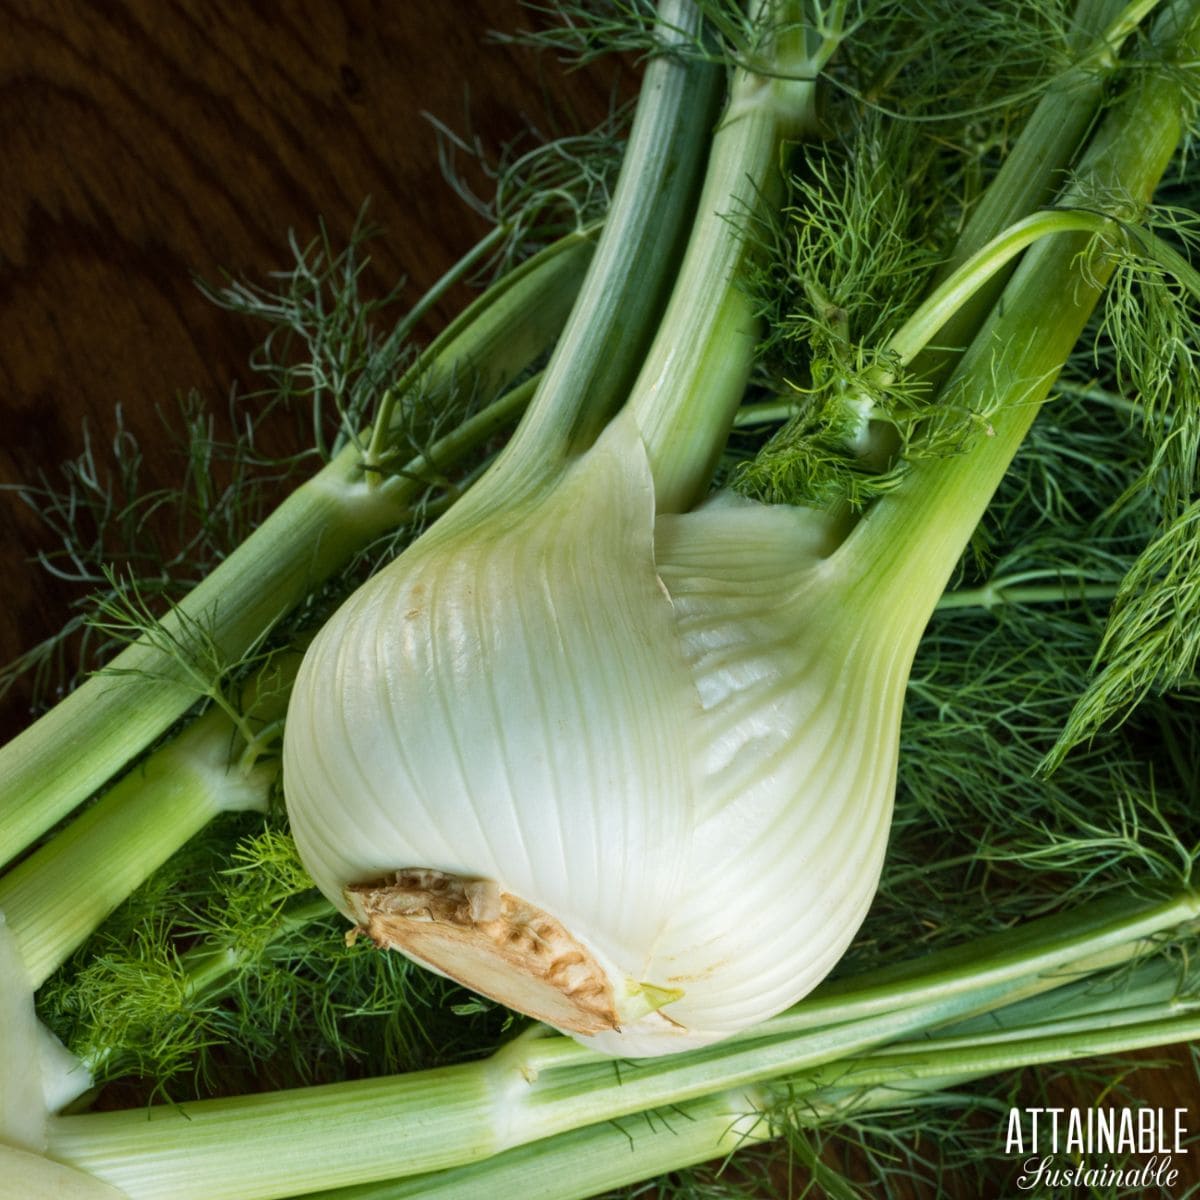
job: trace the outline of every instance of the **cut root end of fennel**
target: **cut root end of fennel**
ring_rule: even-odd
[[[400,951],[477,992],[563,1030],[585,1035],[621,1030],[622,1021],[641,1019],[684,994],[678,990],[631,982],[621,993],[597,958],[554,917],[520,897],[501,890],[495,881],[469,878],[427,868],[409,868],[380,881],[346,887],[345,899],[358,924],[346,935],[350,944],[363,935],[379,948]]]

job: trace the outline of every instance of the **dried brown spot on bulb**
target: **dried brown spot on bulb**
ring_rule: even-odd
[[[350,885],[344,891],[358,924],[352,935],[366,935],[379,948],[400,950],[475,991],[561,1029],[587,1035],[620,1028],[610,981],[596,959],[552,916],[519,897],[501,890],[493,880],[474,879],[423,868],[407,868],[382,881]]]

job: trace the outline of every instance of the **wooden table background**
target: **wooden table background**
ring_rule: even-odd
[[[404,276],[415,298],[487,230],[442,180],[428,110],[459,130],[470,124],[493,151],[527,124],[599,118],[609,103],[603,76],[579,72],[564,79],[544,57],[484,42],[487,29],[514,29],[527,19],[514,0],[451,4],[439,0],[229,3],[218,0],[122,0],[100,4],[54,0],[0,0],[0,393],[6,433],[0,440],[0,482],[24,481],[80,452],[85,421],[97,446],[111,439],[117,408],[144,451],[147,484],[169,484],[180,467],[164,438],[157,410],[195,387],[220,411],[232,382],[250,380],[246,359],[263,330],[206,302],[192,278],[220,281],[223,271],[257,280],[288,264],[287,232],[306,243],[324,220],[335,246],[344,245],[364,200],[386,237],[373,243],[367,288],[381,294]],[[72,591],[22,563],[48,543],[34,516],[5,496],[0,540],[5,602],[0,617],[0,663],[55,630]],[[6,734],[22,722],[26,695],[10,697],[1,717]],[[548,72],[571,108],[549,111],[544,101]],[[434,318],[453,316],[454,300]]]
[[[385,236],[373,244],[367,287],[380,294],[406,275],[414,298],[485,232],[484,223],[455,197],[438,170],[433,128],[417,113],[426,109],[462,130],[469,123],[493,151],[532,120],[542,128],[594,123],[609,105],[608,71],[565,74],[528,51],[485,44],[485,30],[515,28],[528,21],[515,0],[393,0],[279,0],[233,3],[216,0],[0,0],[0,415],[0,484],[27,481],[81,451],[85,423],[98,447],[112,439],[117,414],[142,445],[147,486],[169,486],[180,468],[162,434],[159,412],[194,387],[220,410],[233,382],[251,380],[245,364],[261,330],[208,304],[192,279],[217,280],[226,272],[257,280],[288,264],[287,230],[306,242],[324,219],[335,245],[344,244],[365,199]],[[0,494],[0,661],[5,663],[58,628],[76,591],[26,561],[49,546],[46,531],[13,494]],[[1193,1074],[1184,1069],[1139,1078],[1137,1093],[1149,1103],[1187,1103],[1200,1124]],[[0,703],[0,735],[9,736],[27,720],[29,694],[19,686]],[[433,315],[432,328],[455,312],[461,293]],[[558,102],[547,108],[547,86]]]

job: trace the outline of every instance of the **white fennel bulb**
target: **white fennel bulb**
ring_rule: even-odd
[[[351,597],[320,632],[305,658],[289,709],[283,754],[286,801],[300,854],[319,887],[363,934],[614,1056],[657,1055],[704,1045],[751,1026],[797,1001],[829,972],[867,913],[881,868],[890,820],[903,690],[921,622],[852,619],[862,579],[851,556],[828,552],[824,522],[812,512],[722,497],[684,515],[656,515],[651,472],[634,421],[623,415],[547,489],[456,522],[454,512]]]

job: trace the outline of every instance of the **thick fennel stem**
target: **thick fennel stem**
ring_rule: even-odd
[[[1136,0],[1124,6],[1111,0],[1080,0],[1073,15],[1071,45],[1078,55],[1076,61],[1053,82],[1023,126],[1010,152],[972,212],[950,255],[935,276],[935,283],[942,283],[974,255],[1018,221],[1046,205],[1061,188],[1103,100],[1106,86],[1121,64],[1116,52],[1159,0]],[[929,389],[939,388],[981,326],[1011,272],[1010,264],[1003,264],[952,310],[938,331],[936,346],[922,346],[912,371]],[[891,428],[876,422],[871,431],[871,452],[882,459],[895,453],[899,444]]]
[[[186,643],[189,623],[208,629],[222,652],[236,662],[287,609],[282,597],[299,596],[343,562],[343,547],[371,527],[386,527],[394,515],[386,504],[374,515],[354,502],[357,451],[351,450],[297,490],[244,544],[241,555],[230,558],[161,623],[161,640],[142,639],[127,648],[109,664],[110,673],[96,673],[0,752],[6,776],[4,817],[0,822],[0,861],[7,861],[99,787],[188,710],[202,694],[186,664],[180,663],[163,641]]]
[[[209,711],[177,738],[151,753],[71,824],[0,877],[0,905],[22,953],[32,985],[37,988],[120,902],[221,811],[265,807],[278,772],[277,761],[241,764],[248,751],[253,761],[260,730],[270,730],[285,710],[296,666],[294,660],[282,671],[277,655],[260,668],[244,691],[247,697],[257,696],[237,722],[219,707]],[[511,423],[526,407],[537,383],[536,377],[522,383],[457,426],[377,486],[395,519],[407,513],[426,487],[427,472],[457,462]]]
[[[1108,1051],[1177,1039],[1191,1030],[1179,1019],[1193,1016],[1164,1006],[1177,984],[1177,970],[1158,960],[1142,965],[1116,988],[1080,979],[1048,992],[1042,982],[1040,998],[1015,1002],[978,1019],[949,1026],[932,1041],[922,1032],[920,1043],[895,1043],[751,1090],[739,1090],[670,1106],[679,1122],[651,1113],[618,1123],[596,1124],[526,1144],[464,1167],[320,1193],[327,1200],[380,1200],[384,1197],[443,1196],[463,1198],[498,1194],[509,1179],[528,1178],[528,1195],[550,1198],[585,1197],[598,1190],[717,1155],[771,1134],[771,1122],[761,1117],[781,1097],[795,1121],[812,1125],[924,1095],[1012,1064],[998,1045],[1002,1037],[1019,1062],[1058,1060],[1079,1044],[1072,1036],[1087,1028],[1105,1030]],[[1109,961],[1132,957],[1161,921],[1195,915],[1196,905],[1185,900],[1154,909],[1138,907],[1114,922],[1117,906],[1110,906],[1108,928],[1090,912],[1084,918],[1092,947],[1116,940],[1120,953],[1109,952]],[[583,1048],[534,1027],[499,1055],[524,1079],[593,1059]],[[1023,967],[1031,976],[1062,980],[1076,979],[1079,963],[1065,970],[1045,956],[1050,924],[1064,929],[1062,917],[1024,929],[1019,937],[1004,933],[988,940],[995,946],[1024,941],[1026,957]],[[936,988],[956,984],[965,988],[1001,968],[1005,955],[976,955],[953,970],[938,969],[948,955],[931,956],[926,966]],[[824,1022],[856,1017],[855,980],[845,980],[844,997],[825,1010]],[[724,1126],[714,1128],[705,1118],[715,1104],[725,1113]],[[867,1011],[875,1011],[870,994],[888,991],[888,982],[866,988]],[[1086,1040],[1083,1053],[1090,1053],[1095,1039]],[[1053,1030],[1047,1023],[1047,1015],[1059,1018]],[[1134,941],[1121,946],[1118,940],[1130,934]],[[1062,1015],[1078,1014],[1069,1024]]]
[[[1171,953],[1157,953],[1141,961],[1133,960],[1112,976],[1082,978],[1057,989],[1005,1007],[1002,1011],[957,1021],[936,1031],[939,1042],[974,1037],[984,1041],[1022,1036],[1030,1027],[1045,1031],[1052,1027],[1077,1028],[1081,1022],[1105,1020],[1111,1023],[1135,1024],[1146,1014],[1168,1015],[1198,1009],[1189,981],[1195,978],[1194,968],[1184,968]],[[1178,945],[1187,946],[1186,936]]]
[[[558,474],[568,458],[587,449],[624,400],[665,302],[691,221],[698,182],[703,171],[722,81],[717,67],[665,53],[652,60],[646,70],[618,181],[591,268],[524,420],[489,473],[486,488],[457,512],[454,523],[488,513],[504,493],[513,501],[535,492]],[[702,17],[692,0],[663,0],[655,32],[664,45],[685,45],[701,35]]]
[[[758,1116],[768,1097],[737,1088],[669,1109],[669,1113],[641,1115],[624,1123],[605,1122],[512,1149],[475,1164],[426,1175],[356,1185],[310,1195],[310,1200],[491,1200],[501,1196],[518,1195],[525,1200],[583,1200],[621,1186],[727,1155],[773,1136],[770,1123]]]
[[[895,1107],[899,1101],[917,1102],[975,1079],[1011,1069],[1109,1053],[1122,1053],[1169,1044],[1194,1036],[1197,1014],[1195,1004],[1176,999],[1183,983],[1178,965],[1159,958],[1133,966],[1115,978],[1082,980],[1036,998],[1007,1005],[984,1016],[873,1049],[866,1054],[822,1066],[786,1083],[786,1099],[796,1121],[815,1126],[879,1107]]]
[[[778,1107],[785,1108],[787,1124],[816,1127],[870,1111],[946,1100],[937,1094],[993,1071],[990,1064],[982,1069],[990,1048],[1004,1041],[1017,1046],[1021,1066],[1032,1056],[1049,1054],[1049,1062],[1062,1058],[1051,1050],[1057,1036],[1104,1030],[1114,1051],[1125,1052],[1146,1039],[1150,1020],[1159,1020],[1158,1035],[1184,1032],[1185,1010],[1169,999],[1178,985],[1178,968],[1157,961],[1136,969],[1134,980],[1101,992],[1088,980],[1060,990],[1079,992],[1072,1020],[1045,1021],[1041,1010],[1047,1000],[1058,1013],[1058,990],[1031,1002],[1016,1002],[977,1020],[973,1034],[953,1032],[973,1023],[952,1026],[944,1033],[888,1044],[854,1059],[836,1063],[796,1076],[671,1107],[679,1122],[658,1113],[616,1124],[592,1125],[505,1152],[483,1162],[430,1174],[319,1193],[312,1200],[401,1200],[406,1197],[448,1197],[457,1200],[485,1200],[503,1192],[509,1180],[528,1180],[526,1194],[539,1200],[582,1200],[605,1188],[650,1177],[728,1153],[727,1132],[749,1143],[774,1136]],[[712,1108],[726,1113],[725,1126],[708,1127]],[[1147,972],[1154,976],[1148,990],[1140,982]]]
[[[836,1081],[839,1087],[853,1090],[918,1083],[923,1080],[945,1081],[948,1077],[960,1082],[1023,1067],[1037,1066],[1077,1058],[1095,1057],[1193,1041],[1200,1036],[1200,1014],[1193,1011],[1160,1016],[1140,1023],[1114,1026],[1105,1015],[1089,1027],[1040,1035],[1036,1032],[997,1043],[971,1041],[967,1045],[915,1049],[906,1054],[897,1052],[877,1057],[870,1055],[841,1061],[829,1069],[830,1082]]]
[[[1196,927],[1200,904],[1190,891],[1157,903],[1126,896],[1044,918],[952,948],[902,962],[872,973],[869,980],[854,976],[822,985],[808,999],[768,1023],[773,1030],[796,1031],[836,1022],[842,1012],[851,1020],[889,1012],[895,1007],[917,1007],[964,997],[979,988],[1023,979],[1032,997],[1066,984],[1088,972],[1104,969],[1152,951],[1161,931]],[[1010,989],[1006,1004],[1019,998],[1020,988]],[[971,1006],[964,1002],[959,1017]]]
[[[1046,204],[1065,183],[1066,173],[1096,115],[1109,79],[1120,64],[1117,54],[1123,42],[1158,4],[1160,0],[1139,0],[1123,5],[1113,0],[1080,0],[1073,15],[1072,46],[1079,56],[1052,84],[1034,109],[996,175],[973,210],[948,260],[942,265],[938,278],[943,279],[1014,221]],[[991,295],[984,293],[964,309],[958,323],[948,329],[945,341],[956,345],[963,330],[972,330],[984,317],[1002,283],[1000,279]]]
[[[1069,233],[1031,246],[992,313],[942,392],[970,404],[985,396],[1000,400],[985,436],[979,436],[967,451],[954,457],[914,462],[901,486],[871,509],[838,551],[852,557],[860,572],[856,586],[885,617],[911,626],[913,612],[932,612],[954,567],[1100,297],[1111,266],[1101,255],[1082,263],[1089,239]],[[1148,202],[1178,143],[1185,101],[1184,86],[1177,75],[1161,72],[1147,75],[1104,119],[1080,165],[1079,174],[1085,185]],[[1178,5],[1165,18],[1166,33],[1191,47],[1197,38],[1196,5]],[[905,597],[903,606],[891,601],[897,594]],[[897,640],[907,635],[899,627],[893,632]]]
[[[952,1101],[937,1094],[1004,1069],[1064,1061],[1077,1044],[1071,1034],[1044,1035],[1021,1031],[1011,1038],[1008,1054],[985,1044],[949,1049],[936,1042],[905,1053],[903,1044],[832,1065],[825,1071],[781,1082],[776,1097],[768,1086],[754,1091],[723,1092],[672,1108],[668,1114],[647,1114],[640,1120],[594,1125],[511,1150],[480,1163],[434,1173],[312,1194],[310,1200],[403,1200],[408,1197],[446,1197],[455,1200],[490,1200],[510,1183],[533,1200],[582,1200],[603,1190],[723,1157],[733,1150],[774,1136],[772,1113],[777,1103],[786,1106],[789,1123],[816,1128],[875,1110],[893,1110],[921,1103]],[[1125,1028],[1111,1028],[1102,1013],[1096,1023],[1076,1031],[1080,1058],[1150,1047],[1196,1032],[1197,1018],[1182,1014]]]
[[[694,227],[667,310],[628,401],[645,444],[655,484],[656,505],[661,512],[680,512],[692,506],[707,488],[748,379],[759,332],[750,301],[740,281],[743,261],[749,250],[739,223],[781,188],[778,167],[781,141],[816,132],[815,77],[836,48],[836,38],[830,33],[810,56],[790,38],[775,51],[769,78],[740,69],[735,76],[728,105],[716,133]]]
[[[1036,1036],[1040,1043],[1048,1044],[1051,1039],[1125,1028],[1140,1039],[1148,1026],[1184,1018],[1200,1018],[1195,1002],[1175,1000],[1169,996],[1156,1003],[1132,1005],[1115,1011],[1106,1007],[1095,1013],[1076,1014],[1068,1018],[1044,1020],[1036,1024]],[[931,1056],[959,1053],[972,1054],[999,1048],[1027,1045],[1030,1038],[1029,1030],[1006,1026],[998,1031],[952,1035],[934,1034],[920,1040],[920,1051]],[[898,1043],[877,1049],[869,1056],[881,1062],[909,1058],[914,1052],[912,1043]],[[1161,1040],[1147,1045],[1163,1044]]]
[[[47,844],[0,878],[0,907],[17,941],[31,985],[37,989],[125,898],[171,855],[222,811],[266,806],[272,772],[266,767],[244,774],[228,765],[228,750],[234,734],[227,716],[214,708],[166,747],[126,774],[105,796]]]
[[[141,639],[121,653],[109,666],[120,674],[94,674],[43,717],[0,750],[0,863],[9,861],[118,772],[195,704],[201,693],[165,642],[182,637],[191,625],[207,629],[222,654],[235,663],[289,609],[372,538],[390,528],[404,514],[386,488],[370,488],[362,481],[358,448],[349,444],[319,473],[292,493],[252,535],[163,619],[158,637]],[[593,247],[588,236],[570,235],[495,285],[442,334],[406,376],[401,388],[434,379],[449,384],[460,374],[486,373],[490,385],[499,387],[537,357],[558,332]]]
[[[1013,224],[1046,204],[1061,186],[1102,101],[1107,83],[1119,65],[1116,50],[1159,0],[1136,0],[1124,6],[1111,0],[1080,0],[1073,15],[1070,45],[1079,57],[1051,85],[1030,115],[996,175],[972,211],[951,252],[933,279],[939,284]],[[935,390],[958,361],[1002,289],[1012,267],[1002,264],[943,317],[935,347],[922,344],[912,372],[928,389]],[[875,420],[862,447],[863,455],[881,462],[895,456],[900,446],[894,427]],[[840,522],[851,523],[849,507],[842,505]]]
[[[457,1166],[544,1137],[734,1087],[743,1087],[867,1051],[886,1042],[1075,982],[1085,973],[1147,953],[1159,933],[1196,923],[1200,910],[1195,897],[1186,893],[1155,906],[1135,900],[1031,924],[1011,935],[989,939],[984,953],[970,947],[931,956],[863,984],[849,979],[761,1026],[699,1052],[620,1065],[574,1047],[559,1070],[544,1056],[561,1038],[523,1040],[505,1048],[490,1060],[397,1077],[131,1111],[52,1118],[49,1154],[123,1188],[133,1200],[155,1197],[257,1200],[290,1195],[299,1185],[311,1190]]]

